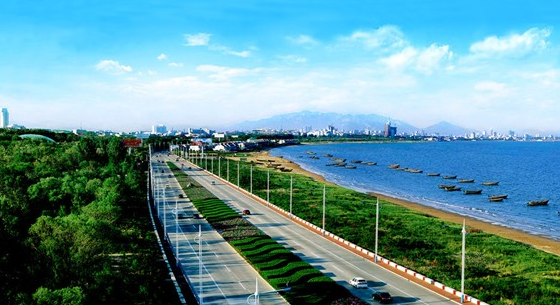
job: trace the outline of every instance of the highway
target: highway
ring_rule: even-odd
[[[259,300],[261,304],[283,305],[288,304],[212,227],[204,219],[182,218],[176,217],[178,211],[190,216],[197,211],[185,196],[177,181],[166,164],[156,160],[169,161],[164,155],[158,154],[152,156],[152,169],[154,173],[154,184],[156,204],[159,217],[166,228],[168,239],[176,254],[178,250],[182,270],[189,280],[192,289],[201,304],[255,304],[255,297],[250,295],[255,294],[258,285]],[[200,250],[202,250],[202,264],[200,264],[199,257]],[[200,247],[199,229],[202,237],[202,247]],[[184,198],[179,198],[181,193]]]
[[[251,215],[245,217],[253,224],[319,270],[350,290],[356,296],[371,304],[377,304],[371,298],[373,290],[380,290],[389,292],[394,297],[394,304],[458,304],[458,303],[391,272],[360,256],[316,234],[278,214],[273,210],[258,202],[253,198],[224,183],[201,170],[195,170],[193,164],[193,169],[185,171],[199,183],[208,189],[218,198],[229,204],[233,208],[240,212],[244,209],[250,209]],[[349,280],[357,276],[365,278],[368,282],[368,289],[356,289],[350,286]],[[175,162],[175,159],[168,158],[168,161]]]

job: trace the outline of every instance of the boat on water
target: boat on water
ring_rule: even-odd
[[[355,169],[358,167],[354,166],[346,166],[347,169]]]
[[[482,182],[482,185],[492,186],[494,185],[498,185],[499,183],[499,181],[494,181],[490,182]]]
[[[363,164],[367,165],[377,165],[377,163],[375,162],[367,162]]]
[[[440,173],[427,173],[427,176],[440,176]]]
[[[406,169],[405,171],[412,173],[421,173],[424,171],[417,169]]]
[[[459,187],[454,187],[456,186],[449,188],[445,188],[446,191],[459,191],[463,188]]]
[[[507,199],[508,195],[506,194],[502,195],[489,195],[489,198],[492,199]]]
[[[543,200],[535,201],[531,201],[527,202],[527,206],[533,206],[548,205],[549,200],[547,199]]]
[[[490,197],[489,196],[488,201],[493,202],[501,202],[505,199],[503,198],[496,198]]]
[[[334,166],[337,167],[345,167],[347,164],[344,162],[337,162],[339,163],[335,163]]]
[[[331,154],[326,154],[321,156],[326,157],[330,158],[334,156]]]
[[[306,154],[313,155],[317,154],[316,153],[312,151],[306,151]]]
[[[444,176],[441,178],[446,179],[456,179],[457,177],[457,175],[450,175],[448,176]]]
[[[458,179],[457,181],[460,183],[472,183],[476,180],[474,179]]]
[[[388,168],[393,169],[398,169],[400,166],[400,164],[392,164],[388,166]]]
[[[339,158],[331,158],[332,161],[339,162],[345,162],[346,160],[347,159]]]
[[[438,185],[438,187],[444,189],[449,188],[453,188],[456,186],[454,185]]]
[[[362,163],[362,160],[352,160],[351,163],[355,163],[358,164]]]
[[[471,195],[480,194],[482,193],[482,189],[478,189],[480,190],[465,190],[462,192],[466,195]]]
[[[311,156],[308,158],[315,159],[321,159],[319,157],[315,156]]]

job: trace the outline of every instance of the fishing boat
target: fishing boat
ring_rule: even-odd
[[[504,195],[489,195],[489,198],[492,199],[507,199],[508,195],[506,194]]]
[[[527,202],[527,206],[534,206],[547,205],[549,201],[547,198],[546,200],[532,201]]]
[[[482,185],[492,186],[500,184],[499,183],[499,181],[493,181],[491,182],[482,182]]]
[[[311,156],[308,158],[315,159],[321,159],[319,157],[315,156]]]
[[[449,176],[444,176],[441,178],[446,179],[456,179],[457,177],[457,175],[451,175]]]
[[[400,164],[392,164],[388,166],[388,168],[393,169],[398,169],[400,166]]]
[[[368,162],[364,163],[364,164],[372,166],[370,165],[377,165],[377,163],[375,162]]]
[[[440,176],[440,173],[427,173],[427,176]]]
[[[347,159],[339,158],[332,158],[330,159],[336,162],[345,162],[346,160]]]
[[[449,188],[453,188],[456,186],[454,185],[438,185],[438,187],[444,189]]]
[[[487,199],[491,202],[501,202],[505,199],[503,198],[501,198],[497,197],[497,198],[490,197]]]
[[[321,156],[326,157],[330,158],[334,156],[331,154],[326,154]]]
[[[458,179],[457,181],[460,183],[472,183],[476,180],[472,179]]]
[[[336,167],[345,167],[347,164],[344,162],[339,162],[333,165]]]
[[[407,171],[411,173],[421,173],[424,171],[417,169],[408,169]]]
[[[459,187],[454,187],[450,188],[445,188],[446,191],[459,191],[463,188]]]
[[[355,163],[358,164],[362,163],[362,160],[352,160],[351,163]]]
[[[482,189],[478,189],[480,190],[465,190],[462,192],[466,195],[480,194],[482,193]]]
[[[355,169],[358,167],[354,166],[346,166],[347,169]]]

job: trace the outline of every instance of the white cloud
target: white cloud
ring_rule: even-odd
[[[294,63],[298,64],[305,63],[307,62],[307,58],[301,56],[293,55],[285,55],[283,56],[278,56],[278,58],[287,63]]]
[[[480,92],[484,94],[490,94],[495,97],[500,96],[505,96],[509,94],[510,90],[506,84],[492,81],[483,81],[485,82],[480,82],[475,84],[474,87],[475,90]]]
[[[371,49],[386,48],[390,49],[406,47],[407,43],[404,38],[404,34],[397,26],[381,26],[380,28],[367,31],[357,31],[348,36],[341,37],[338,43],[347,46],[360,45],[367,49]]]
[[[168,64],[168,66],[173,67],[183,67],[184,64],[182,63],[172,62]]]
[[[502,37],[493,36],[485,38],[483,41],[476,42],[470,46],[470,51],[474,54],[484,56],[498,56],[502,55],[517,56],[522,56],[529,53],[545,49],[548,45],[547,38],[552,34],[552,28],[546,28],[541,29],[537,28],[532,28],[521,34],[512,34],[508,36]]]
[[[205,33],[199,33],[195,34],[185,34],[184,37],[186,41],[185,46],[206,46],[208,45],[210,40],[211,34]]]
[[[158,56],[157,57],[157,58],[159,61],[163,61],[168,59],[167,58],[166,54],[162,53]]]
[[[426,49],[422,51],[419,55],[417,59],[416,65],[416,69],[427,74],[430,74],[441,66],[441,64],[452,59],[453,58],[453,54],[449,49],[448,45],[439,46],[435,44],[432,44]]]
[[[130,66],[121,65],[118,61],[110,60],[103,60],[96,64],[95,69],[98,71],[102,71],[117,75],[130,72],[134,69]]]
[[[247,51],[236,51],[225,48],[223,51],[224,54],[231,55],[239,57],[246,58],[251,56],[251,52],[246,50]]]
[[[306,35],[300,35],[295,37],[290,36],[286,37],[287,40],[292,43],[298,45],[308,45],[306,46],[315,45],[319,43],[310,36]]]
[[[201,65],[195,68],[199,72],[210,74],[210,78],[221,80],[226,80],[230,78],[235,77],[250,75],[260,72],[263,69],[255,69],[233,68],[214,65]]]
[[[399,52],[379,60],[383,64],[392,69],[397,69],[401,70],[408,69],[412,69],[428,75],[431,74],[445,63],[449,61],[453,58],[453,54],[447,45],[441,46],[434,44],[423,50],[418,50],[410,46],[405,48]]]

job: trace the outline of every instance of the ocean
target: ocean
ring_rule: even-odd
[[[519,229],[532,234],[560,241],[560,214],[560,142],[461,141],[457,142],[368,143],[345,143],[290,146],[272,149],[271,156],[281,156],[298,164],[304,169],[321,175],[329,181],[348,188],[363,192],[374,192],[414,202],[439,209],[471,217],[498,225]],[[454,184],[464,190],[483,190],[481,195],[466,195],[461,191],[450,192],[439,188],[440,184]],[[346,164],[357,167],[353,169],[326,165],[335,162],[329,156],[346,159]],[[393,164],[400,164],[401,168],[420,169],[423,173],[414,173],[388,168]],[[527,206],[527,201],[550,199],[549,204],[545,206]],[[501,202],[488,202],[488,196],[507,194],[508,198]],[[474,179],[474,183],[458,183],[457,179]],[[481,182],[499,181],[499,185],[487,186]],[[458,175],[456,179],[445,179],[441,176]],[[440,173],[440,176],[428,176],[427,173]],[[376,162],[378,165],[366,165],[365,162]],[[362,163],[354,163],[350,161],[362,161]]]

